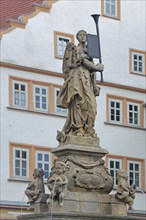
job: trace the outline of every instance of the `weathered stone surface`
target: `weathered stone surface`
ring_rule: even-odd
[[[87,214],[69,213],[65,213],[55,212],[53,211],[49,213],[39,214],[34,214],[19,216],[18,217],[19,220],[53,220],[51,219],[56,220],[144,220],[145,218],[146,217],[123,216],[104,215],[94,214],[87,213]]]
[[[127,208],[125,204],[116,199],[114,195],[102,194],[95,193],[89,192],[69,192],[65,198],[64,199],[64,206],[62,207],[60,207],[58,202],[57,201],[53,203],[52,210],[56,211],[56,210],[63,214],[64,213],[72,213],[85,214],[85,215],[90,213],[91,215],[95,214],[99,214],[101,215],[104,213],[106,215],[126,216],[127,214]]]
[[[66,139],[65,139],[64,143],[59,143],[60,145],[61,147],[61,145],[70,144],[82,145],[87,146],[92,146],[96,147],[100,145],[100,139],[98,137],[94,138],[88,137],[77,136],[71,135],[66,135]]]
[[[47,181],[47,185],[51,193],[49,199],[47,201],[47,205],[48,203],[50,207],[51,205],[52,207],[54,200],[58,200],[56,201],[59,202],[59,206],[61,206],[62,207],[64,203],[64,198],[67,194],[68,192],[67,188],[68,180],[66,176],[64,174],[68,167],[64,162],[60,161],[56,161],[54,166],[54,170],[53,172],[54,174],[49,177]]]
[[[73,142],[68,144],[62,145],[52,150],[52,154],[53,152],[59,159],[60,160],[65,160],[66,158],[67,157],[72,155],[76,157],[79,160],[92,163],[92,162],[96,162],[107,154],[109,152],[106,149],[102,148],[97,145],[96,146],[92,145],[87,145],[87,142],[85,146],[81,141],[80,144],[76,144]]]
[[[93,138],[86,138],[80,137],[80,143],[78,139],[78,141],[80,144],[74,144],[74,140],[76,142],[76,141],[78,137],[71,137],[70,142],[70,143],[63,144],[56,148],[52,151],[58,158],[60,161],[64,161],[69,167],[69,171],[68,169],[65,173],[66,177],[67,175],[68,183],[68,190],[71,191],[76,191],[83,192],[89,191],[101,193],[108,193],[112,190],[113,186],[113,180],[106,167],[103,160],[102,159],[108,152],[108,151],[100,147],[93,141],[93,145],[91,144],[92,140],[88,141],[87,141],[86,145],[82,144],[82,142],[84,143],[86,139],[95,139]],[[88,144],[90,143],[91,145]]]
[[[34,213],[40,213],[49,211],[49,208],[47,204],[46,203],[47,199],[49,198],[49,194],[43,194],[43,196],[39,199],[35,201],[33,205]]]
[[[79,42],[77,46],[72,43],[71,42],[67,44],[63,59],[63,65],[64,83],[59,93],[57,100],[57,107],[67,108],[68,110],[67,118],[62,131],[58,131],[57,138],[58,141],[64,143],[67,135],[72,135],[80,137],[89,137],[96,138],[97,136],[94,129],[95,119],[97,113],[96,100],[95,96],[99,95],[100,88],[96,84],[96,73],[97,71],[101,72],[104,68],[103,64],[100,63],[96,65],[94,63],[87,55],[87,32],[81,29],[76,35],[76,37]]]
[[[135,197],[136,187],[135,185],[130,186],[128,182],[128,175],[127,171],[123,170],[118,170],[117,173],[117,177],[118,183],[116,197],[117,198],[121,201],[125,203],[126,204],[128,204],[129,208],[129,210],[133,210],[133,205]]]

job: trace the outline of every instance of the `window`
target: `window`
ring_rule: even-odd
[[[106,16],[107,17],[116,19],[120,19],[120,0],[102,0],[101,3],[101,12],[102,16]]]
[[[130,125],[134,125],[139,126],[140,124],[140,118],[139,120],[140,112],[140,106],[139,104],[129,103],[128,101],[127,105],[128,123]]]
[[[144,109],[143,104],[144,106],[144,101],[136,100],[124,97],[116,96],[107,94],[107,122],[108,122],[116,124],[129,126],[134,127],[139,127],[143,128],[144,126]]]
[[[13,151],[13,176],[15,177],[24,178],[28,178],[29,174],[29,169],[28,171],[29,163],[29,153],[27,149],[15,148],[14,146]]]
[[[40,169],[43,169],[44,171],[44,179],[47,180],[49,176],[50,170],[51,170],[50,167],[50,153],[46,152],[36,151],[36,167]]]
[[[141,188],[141,164],[139,162],[129,161],[128,162],[128,169],[129,179],[129,183],[130,185],[135,184],[136,186]]]
[[[26,108],[28,107],[27,100],[28,99],[27,94],[27,83],[19,81],[13,81],[12,87],[13,93],[13,106],[15,107],[22,108]]]
[[[43,113],[66,116],[67,112],[67,109],[56,107],[56,101],[59,91],[60,85],[53,84],[45,82],[40,82],[35,80],[25,79],[19,77],[10,76],[9,81],[9,107],[11,108],[24,110],[32,112]]]
[[[55,45],[54,44],[55,48],[55,58],[59,58],[62,59],[64,55],[65,49],[68,42],[72,42],[73,44],[74,40],[74,36],[69,34],[58,32],[54,32],[54,39],[55,37],[54,41]]]
[[[59,88],[55,88],[55,98],[54,96],[55,100],[55,103],[54,101],[55,105],[55,113],[62,114],[62,115],[66,115],[67,113],[67,109],[58,107],[56,106],[57,104],[57,99],[60,89]]]
[[[34,85],[34,109],[37,110],[43,111],[47,112],[48,110],[48,88],[44,86],[42,86]]]
[[[133,73],[137,74],[144,75],[146,74],[146,52],[144,51],[142,51],[134,49],[130,49],[130,72]]]
[[[126,157],[121,155],[115,155],[110,154],[106,155],[106,163],[110,171],[111,175],[113,178],[114,182],[114,186],[117,186],[117,181],[116,174],[117,170],[122,169],[126,170],[128,174],[128,181],[130,185],[134,184],[138,187],[143,190],[145,190],[145,159],[139,158]]]
[[[117,159],[109,159],[108,161],[108,165],[110,172],[111,176],[113,177],[114,185],[115,187],[117,184],[117,178],[116,174],[117,170],[121,169],[122,167],[122,161]]]
[[[121,121],[122,115],[121,117],[122,113],[122,102],[117,100],[113,100],[109,99],[109,109],[110,121],[121,123]]]
[[[45,147],[20,144],[14,143],[10,143],[10,178],[16,180],[26,180],[31,179],[34,177],[32,176],[35,168],[43,169],[44,171],[44,180],[47,180],[48,177],[51,169],[52,163],[52,161],[51,148]]]

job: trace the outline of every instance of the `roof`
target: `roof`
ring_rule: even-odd
[[[10,26],[8,22],[7,23],[8,19],[16,19],[16,21],[18,17],[26,13],[30,13],[34,10],[32,6],[34,2],[35,3],[39,3],[40,4],[44,1],[42,0],[0,0],[0,27],[1,29],[6,28]]]

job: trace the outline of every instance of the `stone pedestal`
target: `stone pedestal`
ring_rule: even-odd
[[[92,138],[73,136],[67,136],[64,143],[60,143],[59,146],[52,151],[58,158],[58,160],[64,162],[69,169],[64,172],[64,174],[67,178],[68,182],[67,188],[67,192],[63,200],[63,206],[60,206],[58,199],[53,199],[52,203],[49,207],[49,211],[43,214],[38,214],[23,216],[18,216],[18,219],[22,220],[26,219],[31,220],[46,220],[50,219],[57,220],[74,220],[81,219],[88,220],[92,219],[101,220],[114,220],[112,219],[121,220],[134,220],[134,219],[138,220],[141,218],[127,217],[127,206],[122,202],[115,198],[115,195],[109,195],[113,188],[113,180],[106,166],[105,166],[103,158],[108,152],[107,150],[100,147],[100,143],[99,138]],[[53,169],[52,167],[52,172],[56,172]]]
[[[46,201],[49,197],[49,194],[43,194],[40,198],[36,200],[32,206],[30,206],[30,211],[31,209],[35,212],[33,213],[40,214],[38,213],[48,212],[49,210],[49,208],[47,204],[46,205]]]
[[[87,213],[88,214],[82,213],[70,213],[62,212],[64,213],[57,211],[59,212],[53,211],[48,213],[34,214],[24,215],[18,216],[18,220],[145,220],[145,218],[130,216],[125,216],[107,215],[103,214],[101,215],[97,214],[93,214]]]
[[[113,188],[113,180],[111,176],[108,171],[107,167],[104,165],[104,161],[102,159],[108,152],[107,150],[100,147],[99,144],[99,138],[92,138],[72,136],[67,136],[65,143],[60,143],[59,147],[55,148],[52,152],[57,156],[60,161],[64,161],[69,166],[69,170],[65,172],[66,177],[67,175],[68,181],[68,190],[74,192],[93,192],[91,193],[97,192],[101,194],[102,193],[109,193]]]

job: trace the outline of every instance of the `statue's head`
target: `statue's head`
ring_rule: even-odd
[[[35,168],[33,174],[34,179],[39,178],[43,178],[44,174],[44,173],[43,169],[41,169]]]
[[[76,36],[77,40],[81,43],[86,43],[87,39],[87,32],[85,30],[81,30],[77,32]]]
[[[128,178],[128,174],[126,170],[121,170],[123,169],[117,171],[117,177],[118,179],[122,178],[126,180],[127,182]]]
[[[60,174],[64,173],[68,168],[66,164],[64,162],[60,161],[56,161],[55,164],[55,173],[59,175]]]

